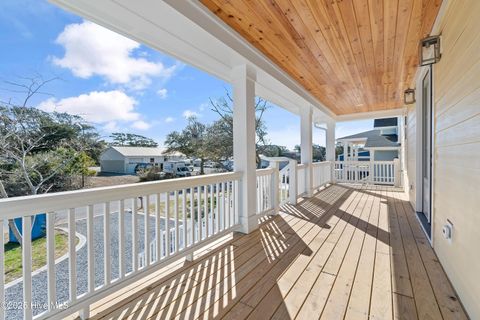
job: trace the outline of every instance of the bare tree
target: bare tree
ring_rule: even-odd
[[[267,137],[267,132],[265,124],[263,120],[264,113],[269,107],[268,102],[263,99],[259,97],[255,99],[255,103],[256,121],[255,125],[256,137],[256,161],[258,166],[260,163],[260,155],[262,152],[264,147],[268,144]],[[225,96],[215,101],[210,98],[211,110],[218,114],[223,121],[226,125],[227,130],[232,138],[232,145],[233,143],[233,99],[229,91],[225,89],[226,93]]]
[[[76,146],[72,146],[72,141],[62,144],[57,137],[60,129],[65,129],[70,124],[60,126],[55,116],[27,106],[29,101],[35,94],[49,94],[41,90],[45,85],[58,78],[44,80],[40,77],[34,78],[24,78],[28,84],[17,83],[7,81],[5,82],[15,88],[10,91],[26,95],[24,101],[18,105],[8,102],[0,106],[0,161],[3,171],[0,177],[0,196],[5,199],[9,196],[4,183],[3,178],[14,175],[26,185],[26,190],[20,192],[23,194],[36,195],[36,194],[49,192],[55,184],[54,179],[73,162],[77,160],[79,152],[84,151]],[[9,226],[20,244],[22,244],[22,237],[13,219],[9,219]],[[52,151],[51,142],[56,144],[57,149]],[[9,172],[4,168],[11,168]],[[59,119],[62,114],[58,114]]]

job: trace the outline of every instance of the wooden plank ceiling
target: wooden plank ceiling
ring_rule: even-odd
[[[203,4],[300,83],[320,101],[338,115],[398,108],[403,105],[403,91],[411,85],[418,63],[418,41],[430,33],[442,0],[200,0]]]

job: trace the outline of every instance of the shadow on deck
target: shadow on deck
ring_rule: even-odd
[[[92,307],[92,319],[271,319],[394,319],[463,319],[467,318],[442,268],[427,241],[403,192],[392,187],[333,185],[316,193],[314,197],[302,200],[296,205],[285,205],[279,215],[263,221],[259,229],[248,235],[235,234],[232,238],[201,253],[194,262],[182,261],[157,272],[145,279],[100,301]]]

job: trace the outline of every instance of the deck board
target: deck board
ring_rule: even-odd
[[[405,194],[398,189],[384,186],[367,186],[333,185],[322,190],[309,199],[303,199],[295,206],[284,206],[280,214],[262,223],[259,230],[247,235],[237,235],[197,254],[193,262],[180,261],[151,275],[147,278],[96,303],[91,310],[92,319],[321,319],[467,319],[459,300],[419,225]]]

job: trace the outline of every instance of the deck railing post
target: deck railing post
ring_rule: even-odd
[[[255,85],[256,77],[255,70],[246,65],[236,66],[232,71],[233,103],[233,137],[234,163],[235,171],[242,172],[242,176],[239,188],[239,220],[242,233],[249,233],[258,227],[258,223],[256,215],[256,198],[257,194],[256,189],[256,139],[255,128],[256,124],[255,103]]]
[[[397,158],[396,157],[393,161],[394,180],[394,186],[396,187],[400,187],[401,185],[401,171],[400,160]]]
[[[301,109],[301,146],[300,150],[301,156],[301,163],[305,165],[304,172],[305,176],[304,180],[305,186],[303,186],[305,193],[307,197],[311,197],[313,195],[312,158],[312,145],[313,141],[312,132],[312,118],[313,116],[311,107]]]
[[[374,184],[375,180],[375,163],[374,165],[375,150],[370,150],[369,153],[369,174],[369,180],[371,184]]]
[[[298,191],[298,187],[297,166],[297,161],[293,159],[289,161],[289,170],[290,170],[288,178],[289,180],[288,184],[289,186],[289,203],[292,204],[297,204]]]
[[[80,310],[79,313],[79,318],[83,320],[85,320],[90,318],[90,308],[91,307],[87,306],[86,307]]]
[[[271,161],[269,167],[273,169],[271,180],[271,200],[273,212],[273,214],[277,214],[279,213],[280,203],[280,189],[279,168],[279,162],[275,161]]]

